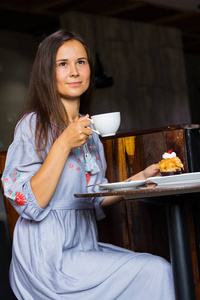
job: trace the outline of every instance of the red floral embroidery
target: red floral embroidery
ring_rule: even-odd
[[[78,157],[78,160],[77,158],[78,162],[82,162],[81,161]]]
[[[87,184],[88,182],[89,184],[90,178],[91,180],[91,174],[90,173],[86,173]]]
[[[69,164],[69,167],[72,168],[73,168],[73,164]]]
[[[8,181],[8,178],[6,177],[3,178],[5,179],[3,180]]]
[[[13,178],[13,182],[17,181],[16,180],[16,178]]]
[[[16,192],[15,195],[14,201],[17,206],[24,206],[25,202],[26,203],[25,199],[26,199],[24,195],[19,192]]]
[[[14,171],[14,175],[17,175],[17,171]]]
[[[100,158],[98,157],[95,158],[98,160],[100,160]]]
[[[101,168],[103,168],[103,165],[101,163]]]
[[[80,171],[80,167],[77,167],[77,171]]]
[[[9,192],[10,195],[13,193],[11,189]]]
[[[80,154],[83,154],[83,150],[79,151],[82,153]]]

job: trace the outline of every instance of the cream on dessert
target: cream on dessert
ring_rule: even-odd
[[[176,153],[171,150],[168,150],[170,151],[164,153],[162,157],[163,159],[159,162],[159,166],[158,168],[162,176],[173,175],[177,174],[181,174],[184,168],[184,167],[179,157],[177,157]]]
[[[176,153],[175,152],[171,152],[172,150],[169,151],[164,153],[162,156],[163,159],[171,158],[176,157]]]

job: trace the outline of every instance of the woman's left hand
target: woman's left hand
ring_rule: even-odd
[[[144,180],[150,177],[152,177],[160,175],[160,173],[158,169],[158,162],[157,164],[153,164],[149,166],[145,169],[142,171],[134,175],[127,179],[128,180]]]
[[[157,163],[158,164],[153,164],[149,166],[145,169],[142,171],[145,178],[146,179],[150,177],[152,177],[160,175],[160,173],[158,169],[159,164]]]

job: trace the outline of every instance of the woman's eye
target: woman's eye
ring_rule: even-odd
[[[85,64],[87,62],[83,60],[81,60],[77,62],[79,63],[77,64]]]
[[[67,66],[67,63],[65,62],[61,62],[60,61],[59,66]]]

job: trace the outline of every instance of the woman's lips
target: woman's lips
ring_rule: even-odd
[[[68,85],[76,87],[76,86],[80,86],[81,84],[81,82],[70,82],[72,83],[68,83]]]

